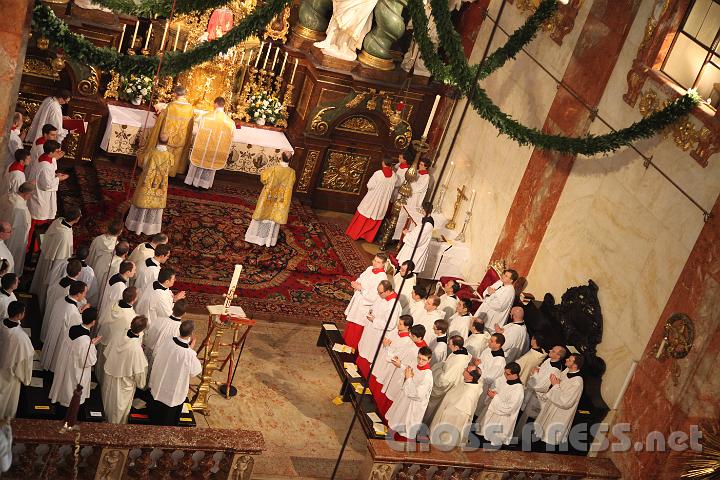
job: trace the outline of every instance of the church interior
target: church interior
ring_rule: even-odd
[[[720,388],[712,369],[720,354],[720,74],[720,0],[0,0],[0,118],[3,123],[0,211],[0,478],[123,479],[129,478],[435,480],[720,478]]]

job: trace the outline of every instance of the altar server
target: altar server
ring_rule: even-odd
[[[0,280],[0,318],[7,318],[8,307],[10,303],[17,301],[16,295],[14,293],[20,283],[17,275],[13,273],[5,273]]]
[[[188,101],[186,97],[187,92],[185,87],[178,85],[173,89],[173,99],[159,115],[149,135],[144,155],[140,155],[139,159],[144,169],[147,162],[146,156],[151,155],[155,150],[161,135],[167,138],[167,150],[172,156],[172,163],[169,168],[169,176],[173,177],[178,173],[185,173],[187,166],[187,155],[192,136],[194,120],[194,108]]]
[[[57,172],[57,161],[64,156],[64,152],[61,150],[60,143],[53,141],[46,141],[43,146],[43,153],[38,159],[37,165],[26,179],[35,182],[36,186],[36,190],[28,203],[28,207],[31,213],[34,225],[38,225],[51,222],[56,216],[57,212],[57,193],[60,182],[68,178],[67,174]]]
[[[418,352],[415,365],[404,367],[404,379],[401,392],[387,412],[386,416],[389,428],[409,440],[414,440],[422,424],[422,420],[432,391],[433,383],[433,377],[429,362],[433,352],[427,347],[421,347]]]
[[[168,267],[162,267],[158,275],[158,279],[151,285],[148,285],[140,295],[136,308],[137,314],[147,316],[149,325],[152,326],[155,319],[161,316],[169,316],[172,312],[174,302],[184,298],[187,292],[181,291],[174,295],[171,290],[175,282],[175,274],[174,270]]]
[[[70,286],[79,279],[82,268],[82,264],[79,260],[73,259],[66,264],[65,271],[65,275],[55,282],[49,285],[46,298],[45,311],[42,322],[41,333],[41,338],[44,343],[47,338],[47,334],[49,326],[52,322],[50,318],[57,301],[69,295]]]
[[[464,369],[460,380],[444,395],[430,426],[430,442],[435,445],[454,446],[462,446],[467,445],[470,430],[477,405],[483,390],[480,380],[480,371],[472,364]]]
[[[398,156],[398,161],[397,166],[395,169],[395,184],[392,196],[391,197],[391,202],[393,203],[397,200],[400,188],[405,181],[405,176],[410,166],[404,152],[401,152]]]
[[[365,270],[355,281],[349,282],[354,291],[353,295],[344,313],[346,316],[347,323],[343,335],[345,344],[357,350],[358,344],[362,336],[363,330],[367,323],[367,316],[372,305],[378,297],[378,292],[377,287],[380,282],[387,279],[384,267],[387,257],[384,253],[378,253],[373,257],[372,265]]]
[[[162,215],[167,202],[168,180],[169,173],[175,159],[168,149],[168,136],[162,133],[155,148],[146,158],[143,166],[143,170],[138,179],[131,203],[130,209],[126,219],[125,225],[129,230],[138,234],[154,235],[161,232],[162,226]]]
[[[502,327],[498,325],[495,326],[495,332],[504,334],[506,341],[503,347],[505,353],[506,361],[513,362],[525,353],[529,348],[529,338],[524,321],[524,310],[520,307],[513,307],[510,312],[512,322]]]
[[[87,286],[84,282],[76,281],[70,286],[69,293],[66,297],[58,299],[51,308],[51,312],[42,351],[42,359],[41,363],[44,370],[48,370],[56,372],[64,340],[70,327],[74,325],[78,325],[82,322],[81,314],[91,306],[82,303],[86,296],[87,290]]]
[[[430,345],[435,340],[436,336],[434,329],[435,321],[443,318],[445,313],[437,309],[441,301],[436,295],[432,295],[425,300],[423,308],[415,313],[413,317],[415,325],[422,325],[426,328],[425,341]]]
[[[90,333],[97,320],[97,309],[89,308],[83,312],[81,323],[72,326],[65,334],[67,338],[66,343],[67,347],[63,355],[59,358],[49,395],[50,400],[67,408],[72,400],[74,390],[78,384],[82,386],[82,392],[80,398],[81,406],[90,395],[91,371],[92,366],[96,363],[97,355],[95,346],[100,339],[98,336],[91,339]]]
[[[538,336],[533,336],[530,341],[530,350],[520,357],[517,361],[521,368],[520,379],[523,384],[527,385],[528,379],[533,372],[535,368],[539,367],[549,354],[540,346],[541,342]]]
[[[402,263],[393,278],[393,284],[401,305],[403,314],[410,314],[410,304],[412,297],[413,288],[415,287],[417,278],[413,271],[415,267],[414,262],[409,260]]]
[[[444,361],[432,366],[433,380],[433,388],[426,412],[423,420],[426,425],[430,425],[437,409],[445,396],[453,387],[462,381],[464,371],[470,363],[472,357],[468,353],[464,346],[464,342],[461,337],[456,335],[450,338],[448,345],[451,352],[449,356]]]
[[[558,445],[567,442],[569,433],[583,390],[583,381],[580,370],[583,364],[583,357],[579,354],[572,354],[565,361],[566,370],[558,375],[550,375],[550,381],[553,386],[542,398],[543,407],[535,422],[536,432],[543,442],[549,445]]]
[[[77,279],[84,282],[88,285],[88,292],[87,299],[89,304],[96,305],[98,300],[98,286],[94,271],[86,262],[87,257],[89,253],[89,248],[84,245],[77,247],[73,256],[66,260],[55,264],[50,274],[49,281],[50,286],[56,283],[65,275],[67,263],[73,260],[79,261],[81,265],[81,270]]]
[[[12,225],[6,221],[2,221],[0,224],[0,260],[5,260],[8,264],[8,272],[14,272],[14,258],[10,250],[5,242],[11,238],[12,234]]]
[[[418,348],[415,344],[413,339],[418,340],[410,331],[413,325],[413,319],[408,315],[401,315],[398,320],[396,329],[393,335],[388,335],[383,341],[383,346],[378,356],[369,384],[380,413],[384,415],[391,403],[386,394],[387,388],[396,370],[396,365],[390,362],[397,359],[399,364],[405,359],[406,364],[411,363],[417,352]],[[421,334],[419,340],[423,339]]]
[[[408,306],[409,310],[409,314],[414,318],[418,318],[421,313],[425,308],[425,302],[428,295],[427,291],[423,286],[415,285],[412,290],[412,292],[410,295],[410,300]]]
[[[56,127],[50,124],[45,124],[42,128],[40,136],[34,139],[32,139],[28,134],[27,139],[33,142],[32,146],[30,150],[31,156],[31,161],[25,172],[27,179],[33,178],[33,172],[37,167],[39,157],[44,154],[44,143],[51,140],[53,141],[57,141],[58,135],[58,131]]]
[[[476,312],[474,316],[483,319],[486,331],[494,334],[496,325],[503,326],[506,322],[515,297],[515,290],[512,283],[519,277],[515,270],[509,269],[504,271],[501,279],[503,284],[496,289],[492,287],[487,287],[488,294]]]
[[[192,336],[194,329],[194,323],[188,319],[181,323],[179,336],[167,339],[158,346],[155,356],[149,382],[150,391],[154,400],[151,406],[151,419],[155,424],[172,426],[176,425],[184,402],[187,396],[190,379],[200,374],[202,370],[202,366],[194,349],[195,340]]]
[[[358,369],[364,378],[368,378],[369,370],[381,343],[387,332],[386,327],[391,328],[396,327],[400,313],[400,305],[396,301],[397,295],[393,290],[392,284],[387,280],[382,280],[377,287],[378,298],[373,303],[366,318],[368,322],[364,329],[358,345],[358,356],[357,361]]]
[[[435,337],[428,345],[433,352],[431,363],[431,367],[443,362],[447,358],[448,350],[448,338],[447,333],[448,323],[442,318],[434,321],[433,330]]]
[[[434,220],[430,214],[432,211],[432,206],[428,201],[423,204],[425,215],[422,219],[420,224],[409,228],[404,231],[405,235],[403,241],[403,245],[397,255],[397,261],[401,263],[407,260],[412,260],[415,264],[414,272],[420,274],[425,268],[434,226]]]
[[[56,128],[57,132],[57,141],[61,144],[69,132],[63,128],[63,117],[62,106],[68,104],[71,100],[72,95],[70,91],[66,89],[60,89],[52,96],[45,98],[42,102],[33,118],[31,125],[26,136],[29,139],[37,139],[41,135],[44,125],[50,124]]]
[[[119,267],[118,273],[114,274],[108,281],[105,287],[104,293],[100,305],[100,317],[102,320],[105,311],[121,299],[126,288],[128,288],[131,279],[135,276],[136,270],[135,263],[128,261],[122,261]],[[139,289],[137,296],[140,295]]]
[[[294,169],[288,166],[293,154],[286,152],[282,152],[282,159],[278,164],[265,167],[260,173],[260,177],[263,187],[257,202],[253,215],[252,220],[245,233],[245,242],[268,247],[276,245],[280,225],[286,225],[292,198],[292,193],[296,177]]]
[[[418,161],[417,174],[417,179],[410,183],[412,192],[406,203],[405,208],[400,210],[396,226],[393,237],[394,240],[400,239],[401,235],[406,228],[406,224],[408,217],[408,212],[413,215],[423,209],[423,205],[428,189],[430,181],[429,168],[430,164],[428,159],[421,159]],[[397,179],[401,187],[405,180],[405,172],[407,171],[402,169],[402,162],[397,170]]]
[[[148,242],[138,244],[134,250],[133,250],[128,259],[138,265],[146,260],[146,259],[154,256],[154,252],[158,245],[163,244],[167,244],[169,239],[167,235],[163,233],[159,233],[152,235]]]
[[[130,326],[132,321],[137,315],[134,309],[138,295],[136,287],[128,287],[124,289],[120,298],[104,309],[98,320],[98,335],[101,336],[101,341],[97,344],[98,358],[96,372],[98,379],[102,383],[105,371],[104,366],[106,358],[104,354],[104,350],[114,339],[124,336]]]
[[[173,337],[179,336],[179,330],[183,317],[187,310],[188,304],[186,299],[182,299],[175,302],[172,312],[169,316],[163,316],[159,317],[149,326],[145,332],[142,340],[145,353],[150,364],[152,364],[152,360],[157,349],[161,342],[165,342]]]
[[[482,419],[478,419],[479,427],[478,433],[494,446],[506,445],[511,442],[518,415],[523,399],[523,386],[519,379],[520,366],[516,363],[512,362],[506,365],[503,372],[504,378],[500,378],[495,384],[494,388],[488,391],[487,395],[490,401]]]
[[[478,403],[476,413],[479,417],[483,412],[487,404],[484,399],[485,395],[493,385],[497,379],[502,377],[504,368],[506,363],[502,347],[505,341],[503,334],[496,333],[490,336],[487,348],[477,358],[473,357],[473,362],[481,371],[481,383],[483,386],[483,395]]]
[[[152,284],[157,279],[161,266],[166,263],[170,256],[170,247],[166,244],[161,244],[155,249],[153,257],[147,259],[143,262],[137,265],[137,272],[135,276],[135,285],[140,292],[144,291],[145,287]]]
[[[0,203],[0,221],[5,221],[11,224],[12,230],[12,236],[5,242],[12,255],[15,271],[18,275],[22,275],[25,263],[29,234],[31,223],[31,216],[27,206],[27,202],[33,194],[35,187],[33,183],[25,182],[19,187],[17,192],[9,193]]]
[[[402,342],[396,346],[398,348],[388,350],[386,361],[387,362],[385,374],[382,379],[378,379],[383,384],[382,393],[386,396],[385,413],[389,408],[394,402],[401,397],[406,367],[416,365],[418,352],[423,347],[430,351],[428,361],[432,353],[423,338],[425,334],[425,328],[421,325],[413,325],[410,329],[410,339],[412,343]]]
[[[469,331],[473,318],[470,313],[472,306],[472,302],[468,299],[457,300],[454,313],[448,320],[449,324],[448,331],[449,335],[459,335],[466,341],[469,335]]]
[[[102,387],[102,399],[108,422],[118,424],[127,423],[128,416],[130,411],[136,388],[145,389],[148,363],[142,348],[140,336],[147,326],[147,317],[137,316],[131,322],[130,327],[124,334],[113,339],[104,351],[105,360]]]
[[[465,346],[473,357],[479,358],[481,353],[487,348],[491,335],[491,334],[485,331],[483,322],[478,319],[474,319],[470,326],[470,334],[465,342]]]
[[[27,149],[21,148],[16,151],[15,153],[13,162],[8,166],[4,172],[3,185],[3,194],[17,192],[20,186],[21,185],[26,182],[26,178],[25,171],[30,162],[30,153]]]
[[[442,287],[443,291],[437,293],[441,301],[439,308],[441,310],[445,313],[445,319],[448,320],[456,313],[456,308],[459,300],[456,296],[461,287],[459,283],[451,279],[446,282]]]
[[[100,267],[100,271],[98,277],[98,283],[100,286],[100,307],[105,304],[104,298],[105,298],[109,280],[113,276],[119,273],[120,265],[128,258],[129,248],[129,243],[123,240],[118,242],[114,249],[114,253],[109,265],[107,264]],[[133,275],[127,278],[131,278],[135,275],[133,271]],[[135,262],[131,262],[135,266]]]
[[[23,141],[20,135],[23,122],[23,117],[21,113],[15,112],[13,115],[12,123],[7,142],[7,147],[6,162],[4,166],[6,168],[14,161],[16,160],[16,153],[19,149],[23,149]]]
[[[7,313],[0,326],[0,419],[14,418],[16,414],[21,386],[30,384],[32,377],[32,371],[34,351],[30,338],[21,327],[21,323],[25,316],[26,307],[21,302],[13,301],[7,307]]]
[[[357,210],[346,231],[347,235],[354,240],[363,239],[372,243],[388,210],[388,206],[395,184],[395,176],[392,167],[392,160],[388,158],[383,160],[381,169],[373,173],[367,184],[367,192],[358,206]]]
[[[526,383],[523,405],[523,418],[520,423],[524,424],[527,418],[535,418],[539,415],[542,405],[542,398],[548,392],[552,385],[550,379],[551,375],[559,376],[564,367],[565,358],[567,351],[563,346],[555,346],[548,352],[548,358],[532,371]]]
[[[225,168],[232,147],[233,137],[236,127],[235,123],[224,111],[226,100],[222,97],[217,97],[214,101],[214,111],[207,113],[201,117],[190,155],[190,166],[184,183],[190,185],[201,188],[208,189],[212,187],[216,171]]]
[[[30,291],[38,296],[38,301],[41,306],[45,305],[45,299],[47,290],[49,285],[50,273],[55,265],[66,260],[72,255],[73,249],[73,226],[79,222],[81,215],[80,209],[75,207],[67,209],[65,216],[55,219],[50,226],[44,236],[40,256],[33,277]]]
[[[98,285],[104,285],[103,276],[107,277],[107,273],[108,267],[114,255],[114,251],[118,241],[118,237],[122,234],[123,228],[123,223],[119,220],[112,220],[107,227],[106,232],[95,237],[91,243],[87,260],[87,264],[95,271],[95,276],[98,280]]]

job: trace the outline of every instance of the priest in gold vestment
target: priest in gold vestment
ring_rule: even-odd
[[[192,138],[192,133],[194,122],[194,108],[185,97],[187,93],[185,87],[177,86],[173,89],[174,99],[159,115],[148,138],[148,142],[145,148],[145,156],[140,158],[141,165],[147,156],[153,153],[159,137],[162,133],[168,137],[167,150],[173,157],[173,162],[169,171],[169,176],[173,177],[178,173],[184,173],[187,167],[187,154]]]
[[[201,118],[190,156],[190,166],[184,182],[188,185],[208,189],[212,186],[214,180],[215,172],[225,167],[232,144],[235,125],[231,118],[224,112],[225,98],[219,97],[214,100],[214,111],[206,114]]]
[[[153,235],[161,231],[163,211],[166,205],[168,186],[168,175],[174,159],[168,148],[168,137],[162,133],[158,138],[158,144],[146,159],[143,171],[139,177],[125,225],[129,230],[140,234]]]
[[[288,165],[292,154],[283,151],[282,159],[279,164],[266,167],[261,173],[261,181],[264,186],[259,198],[250,224],[245,235],[245,241],[251,243],[268,247],[276,244],[279,232],[279,225],[286,225],[291,202],[293,189],[296,177],[294,169]]]

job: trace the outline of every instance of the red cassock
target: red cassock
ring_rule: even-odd
[[[364,327],[356,323],[352,322],[347,322],[345,329],[343,333],[343,338],[345,342],[345,345],[349,346],[357,352],[358,345],[363,333]]]
[[[369,242],[373,242],[383,220],[376,220],[364,217],[363,215],[356,211],[356,212],[346,231],[347,235],[354,240],[357,240],[361,238]]]

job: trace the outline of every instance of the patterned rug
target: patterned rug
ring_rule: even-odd
[[[253,318],[314,323],[329,319],[340,320],[352,293],[349,283],[366,267],[366,255],[347,237],[339,225],[321,222],[312,210],[296,201],[292,203],[287,225],[281,228],[277,245],[271,249],[244,242],[245,227],[249,225],[260,187],[241,180],[238,184],[217,181],[209,193],[174,184],[169,188],[168,201],[163,218],[164,231],[169,235],[172,252],[168,264],[179,272],[175,288],[188,291],[188,299],[196,312],[204,312],[207,304],[222,303],[222,294],[226,292],[235,264],[244,265],[237,291],[237,303]],[[102,232],[125,198],[125,190],[131,174],[128,169],[106,162],[97,161],[92,164],[76,166],[71,180],[62,184],[60,194],[63,206],[76,205],[83,209],[84,216],[75,234],[76,244],[86,243]],[[146,239],[130,233],[126,236],[133,246]]]

